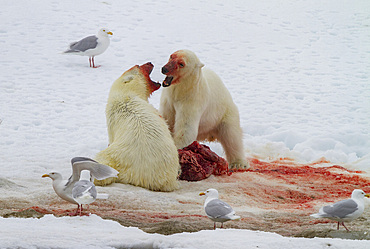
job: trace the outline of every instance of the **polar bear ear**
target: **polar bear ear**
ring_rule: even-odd
[[[201,68],[205,66],[202,62],[199,62],[199,67]]]
[[[121,82],[125,84],[128,83],[134,79],[135,78],[131,75],[128,75],[124,76],[120,79],[123,81]]]

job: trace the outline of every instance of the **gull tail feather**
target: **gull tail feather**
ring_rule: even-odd
[[[317,213],[309,215],[314,218],[321,218],[322,217],[320,213]]]
[[[108,199],[109,198],[109,194],[102,193],[98,193],[96,198],[99,199]]]
[[[242,218],[240,216],[234,215],[235,216],[231,217],[231,220],[239,220]]]

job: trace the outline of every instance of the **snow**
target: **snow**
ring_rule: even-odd
[[[370,55],[369,11],[370,2],[366,0],[348,1],[329,0],[267,1],[236,0],[229,2],[218,0],[161,1],[147,0],[126,2],[113,0],[99,1],[88,0],[74,1],[43,0],[31,1],[1,1],[0,45],[1,49],[0,100],[0,176],[16,184],[1,181],[2,199],[38,196],[35,191],[52,193],[50,182],[41,182],[40,175],[56,170],[66,177],[71,173],[70,159],[75,156],[92,157],[107,146],[108,141],[104,113],[108,93],[112,82],[133,65],[150,61],[155,65],[152,80],[161,81],[165,78],[160,71],[172,52],[184,48],[193,50],[202,62],[219,74],[231,93],[240,113],[247,156],[268,160],[288,156],[299,162],[313,162],[323,157],[332,162],[369,173],[370,157],[370,73],[369,69]],[[275,234],[232,229],[178,234],[167,236],[145,233],[135,228],[130,228],[93,216],[79,218],[45,216],[40,219],[0,218],[0,239],[2,247],[16,247],[35,248],[88,246],[92,248],[129,247],[163,248],[167,247],[194,248],[243,248],[246,244],[260,248],[322,248],[329,244],[341,249],[351,245],[364,249],[365,242],[334,239],[308,239],[288,238]],[[110,46],[104,54],[96,57],[96,63],[103,66],[97,69],[89,69],[87,57],[61,55],[70,43],[97,32],[102,27],[108,27],[113,33]],[[149,102],[158,108],[161,89],[153,94]],[[212,142],[211,149],[223,156],[221,145]],[[30,189],[19,186],[25,182],[30,185]],[[38,234],[27,233],[31,227]],[[158,196],[157,204],[161,202],[161,196]]]
[[[236,248],[260,248],[264,249],[277,248],[333,248],[353,248],[354,244],[359,249],[368,247],[368,241],[356,241],[337,239],[316,239],[288,238],[272,233],[245,230],[225,229],[218,229],[214,231],[206,230],[195,233],[183,233],[166,236],[158,234],[147,234],[137,228],[131,227],[123,227],[118,223],[114,221],[104,220],[95,215],[88,217],[65,217],[57,218],[51,215],[47,215],[39,220],[35,218],[23,220],[22,224],[28,227],[32,227],[33,231],[26,232],[19,229],[19,225],[14,218],[1,218],[0,237],[3,248],[11,248],[15,244],[21,248],[115,248]],[[11,238],[4,241],[2,237]],[[21,236],[22,240],[18,240]]]

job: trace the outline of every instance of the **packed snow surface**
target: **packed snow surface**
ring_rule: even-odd
[[[14,218],[0,218],[0,239],[7,238],[5,241],[1,240],[1,248],[11,248],[14,244],[21,248],[121,248],[213,248],[217,249],[228,248],[238,249],[247,248],[260,248],[264,249],[279,248],[293,249],[300,248],[304,249],[319,248],[353,248],[364,249],[369,245],[369,241],[356,241],[337,239],[327,239],[317,238],[313,239],[293,238],[284,237],[277,234],[272,233],[244,230],[226,229],[206,230],[195,233],[184,233],[167,236],[156,234],[147,234],[137,228],[131,227],[123,227],[116,222],[102,219],[95,215],[88,217],[65,217],[57,218],[51,215],[47,215],[40,219],[26,219],[21,222],[24,226],[33,229],[27,232],[18,225]]]
[[[239,109],[247,158],[257,157],[264,161],[287,156],[299,162],[312,162],[324,157],[333,163],[369,172],[370,160],[370,14],[370,0],[347,1],[341,0],[254,1],[248,0],[207,0],[171,1],[167,0],[117,1],[69,0],[7,1],[1,0],[0,55],[0,177],[13,181],[39,182],[42,174],[57,170],[67,177],[71,174],[70,159],[76,156],[94,157],[96,153],[106,148],[108,141],[105,119],[105,106],[111,84],[126,70],[135,65],[151,61],[155,66],[151,78],[161,82],[164,78],[160,71],[172,53],[180,49],[189,49],[195,52],[204,64],[218,73],[226,85]],[[138,229],[121,227],[117,222],[103,220],[96,216],[77,218],[45,216],[41,219],[0,219],[0,247],[75,247],[88,246],[92,248],[131,247],[163,248],[167,247],[212,248],[256,248],[324,248],[330,244],[340,248],[364,248],[365,243],[332,239],[292,239],[275,234],[242,230],[203,231],[192,234],[185,233],[169,236],[146,234]],[[88,58],[61,54],[71,42],[96,33],[103,26],[114,32],[107,52],[94,58],[100,68],[93,69],[88,66]],[[10,191],[6,188],[1,198],[24,196],[23,190]],[[149,102],[158,108],[161,89],[153,93]],[[221,145],[212,142],[211,148],[220,155],[224,155]]]

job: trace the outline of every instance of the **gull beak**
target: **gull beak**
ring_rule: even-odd
[[[370,194],[365,194],[365,197],[370,198]]]
[[[50,175],[49,174],[45,174],[41,176],[44,178],[45,177],[50,177]]]
[[[205,194],[206,193],[203,192],[199,193],[200,196],[205,195]]]
[[[106,34],[113,35],[113,33],[109,31],[110,32],[106,32],[108,33]]]

